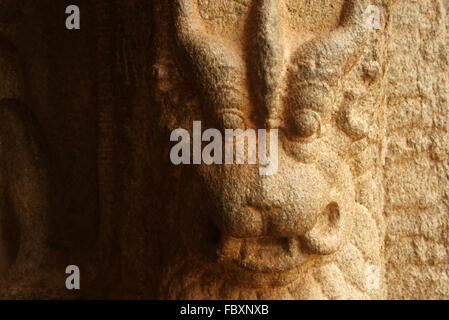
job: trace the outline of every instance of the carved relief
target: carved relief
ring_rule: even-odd
[[[48,236],[48,212],[49,208],[47,164],[43,149],[41,133],[37,127],[35,119],[26,105],[25,74],[23,69],[24,65],[16,48],[2,36],[0,42],[0,164],[0,263],[1,287],[10,289],[1,292],[8,294],[16,293],[21,283],[25,282],[30,272],[43,262],[46,243]],[[1,24],[11,13],[15,16],[21,11],[7,10],[16,6],[9,6],[0,10]]]
[[[378,298],[384,295],[382,280],[374,287],[367,285],[367,273],[374,267],[382,273],[382,251],[383,231],[381,178],[383,126],[383,88],[382,33],[375,34],[366,28],[363,15],[368,3],[360,0],[325,1],[323,23],[307,20],[307,8],[289,1],[231,1],[226,10],[221,10],[222,1],[179,0],[159,5],[159,49],[154,73],[157,83],[155,97],[162,109],[161,122],[165,129],[190,128],[193,120],[202,120],[205,126],[222,129],[251,128],[279,129],[279,172],[272,176],[260,176],[255,165],[203,165],[181,169],[189,172],[201,194],[203,204],[193,213],[182,207],[171,209],[180,221],[192,220],[192,232],[179,242],[184,249],[169,257],[160,295],[166,298],[246,298],[251,299],[292,298]],[[300,24],[292,12],[304,12],[305,25]],[[200,234],[218,234],[219,241],[215,242]],[[194,202],[195,194],[189,199]]]

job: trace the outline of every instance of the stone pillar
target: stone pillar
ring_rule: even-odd
[[[257,165],[204,165],[172,167],[176,179],[169,188],[176,199],[165,206],[171,222],[172,250],[167,249],[160,293],[160,298],[201,299],[359,299],[385,297],[383,250],[384,232],[382,174],[385,130],[384,45],[389,4],[385,1],[343,0],[325,6],[320,2],[274,1],[205,1],[178,0],[170,2],[160,1],[156,7],[155,63],[153,92],[157,107],[161,109],[159,122],[166,135],[176,128],[192,128],[192,121],[201,120],[204,129],[279,129],[278,172],[269,176],[261,176]],[[373,27],[368,7],[371,3],[378,9],[380,26]]]

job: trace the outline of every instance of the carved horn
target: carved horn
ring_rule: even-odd
[[[300,47],[294,59],[299,61],[301,78],[305,80],[312,78],[318,78],[330,82],[340,77],[351,67],[362,50],[366,41],[367,29],[363,22],[363,17],[366,0],[347,0],[345,3],[344,12],[341,19],[341,23],[339,27],[327,35],[319,37]],[[316,59],[315,65],[317,66],[316,70],[310,70],[310,66],[304,63],[311,59]]]
[[[177,0],[174,7],[176,33],[179,47],[186,53],[189,61],[194,73],[196,81],[205,95],[208,103],[214,110],[217,113],[224,109],[235,109],[240,110],[244,105],[248,105],[247,95],[242,88],[246,87],[244,76],[245,67],[241,57],[237,55],[234,51],[205,33],[202,26],[198,21],[199,18],[192,0]],[[244,98],[246,103],[240,102]]]

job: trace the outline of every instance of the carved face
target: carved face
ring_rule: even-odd
[[[270,176],[259,175],[258,165],[201,165],[196,168],[209,198],[213,199],[215,210],[205,213],[220,231],[222,240],[219,256],[222,263],[237,266],[252,272],[267,273],[285,271],[298,267],[314,254],[327,255],[338,250],[351,225],[355,196],[352,174],[348,163],[351,156],[351,144],[364,136],[364,132],[354,128],[351,116],[342,116],[341,81],[357,60],[362,49],[365,30],[362,21],[364,1],[284,1],[270,0],[210,1],[176,0],[172,9],[179,62],[196,90],[198,103],[195,112],[207,126],[219,129],[279,129],[278,172]]]

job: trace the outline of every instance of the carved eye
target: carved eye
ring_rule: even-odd
[[[320,116],[313,111],[309,110],[296,110],[293,116],[292,123],[292,129],[295,136],[303,139],[312,137],[320,134],[321,126]]]

